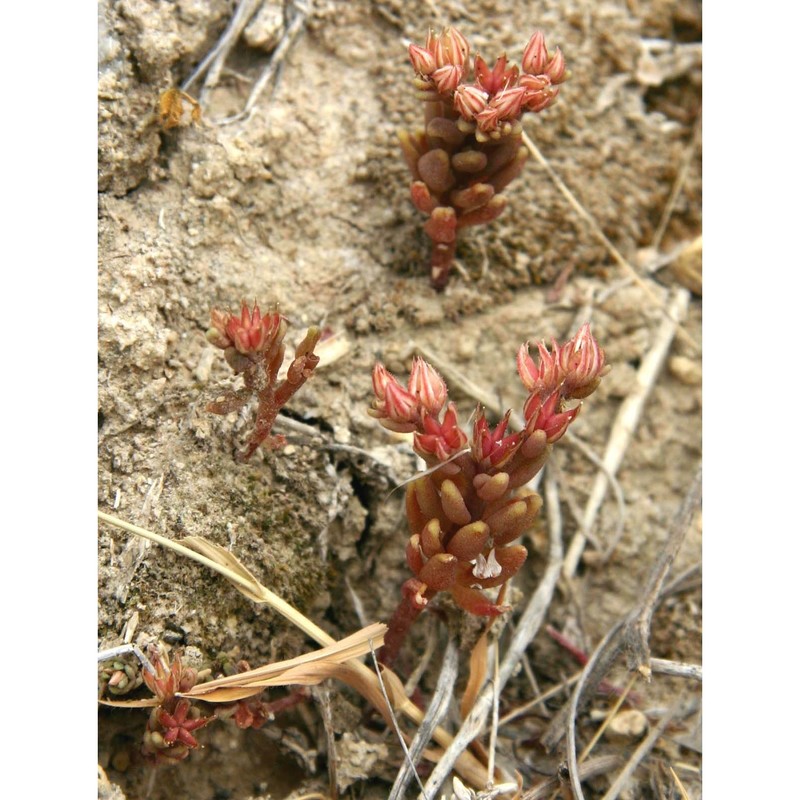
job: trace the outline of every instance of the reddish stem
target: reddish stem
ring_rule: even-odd
[[[384,644],[378,655],[380,661],[389,668],[395,661],[412,625],[425,608],[427,604],[420,604],[417,598],[421,587],[425,587],[416,579],[408,579],[402,587],[402,597],[388,625],[388,629],[384,638]],[[423,588],[423,597],[427,602],[437,593]]]
[[[434,288],[438,291],[442,291],[446,286],[450,270],[454,259],[456,247],[456,240],[450,242],[433,242],[433,246],[430,263],[431,271],[431,282]]]

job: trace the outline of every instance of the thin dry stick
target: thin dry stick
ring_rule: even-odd
[[[628,653],[628,668],[639,672],[648,680],[651,674],[649,641],[652,616],[661,596],[664,582],[689,529],[694,514],[701,502],[702,468],[698,467],[691,485],[671,526],[667,541],[648,579],[643,597],[635,610],[626,623],[624,633],[625,647]]]
[[[689,664],[661,659],[650,658],[650,668],[653,673],[662,674],[677,677],[690,678],[702,682],[702,666],[693,664]]]
[[[317,687],[312,693],[321,708],[321,716],[326,738],[328,757],[329,791],[331,798],[338,799],[337,768],[337,762],[335,746],[335,738],[333,726],[333,717],[329,692],[324,684]]]
[[[615,800],[623,789],[633,772],[653,748],[672,719],[680,712],[683,701],[681,700],[671,708],[634,752],[625,767],[617,777],[609,789],[603,796],[602,800]]]
[[[418,660],[411,674],[404,684],[404,690],[407,696],[411,696],[429,665],[437,646],[438,640],[437,632],[435,626],[429,626],[429,634],[425,649],[422,655]]]
[[[663,305],[660,299],[653,291],[649,284],[642,278],[605,235],[599,225],[564,183],[526,132],[522,132],[522,139],[528,149],[534,157],[545,170],[550,178],[571,206],[588,225],[597,238],[603,243],[611,255],[636,284],[644,291],[656,307],[660,309],[667,319],[674,323],[681,338],[693,348],[696,352],[700,352],[700,346],[681,326],[681,320],[675,316],[671,309]]]
[[[701,118],[699,115],[694,126],[692,138],[687,148],[680,168],[675,180],[650,246],[657,251],[660,245],[678,198],[688,175],[694,155],[696,149],[701,140]]]
[[[583,750],[577,759],[579,764],[586,759],[602,736],[605,730],[616,715],[628,696],[635,683],[637,677],[634,673],[629,680],[624,690],[620,695],[618,699],[599,727],[590,741]]]
[[[451,632],[448,638],[435,691],[422,722],[413,738],[409,751],[409,760],[403,762],[391,790],[388,800],[399,800],[403,797],[411,775],[411,769],[418,761],[431,738],[434,728],[438,726],[446,712],[452,697],[458,673],[458,650],[455,639]]]
[[[602,459],[590,447],[571,431],[567,430],[564,440],[569,444],[575,446],[581,453],[588,460],[605,474],[614,495],[618,511],[616,529],[609,542],[605,547],[603,555],[604,561],[608,559],[624,534],[626,513],[625,497],[624,492],[616,476],[607,469]],[[591,542],[592,530],[581,528],[583,535]],[[581,524],[582,517],[578,523]]]
[[[561,731],[566,724],[567,746],[567,760],[572,790],[576,800],[584,800],[577,767],[575,726],[582,693],[586,690],[586,696],[590,697],[623,648],[629,651],[629,668],[646,674],[643,669],[647,663],[641,659],[644,653],[649,660],[649,646],[645,637],[649,638],[649,624],[654,608],[663,597],[662,590],[665,577],[689,526],[693,513],[699,502],[700,470],[698,470],[674,521],[666,543],[650,572],[642,597],[633,609],[608,632],[587,663],[583,673],[575,687],[564,719],[563,708],[542,738],[542,742],[546,748],[553,748],[561,738]]]
[[[234,45],[262,0],[240,0],[236,10],[229,24],[213,48],[203,59],[181,86],[182,91],[187,92],[194,82],[211,67],[200,97],[202,103],[206,93],[207,88],[215,86],[227,55]]]
[[[500,719],[499,724],[504,725],[529,711],[541,703],[557,695],[570,686],[576,683],[582,673],[582,669],[555,686],[523,705],[513,709]]]
[[[294,3],[295,14],[268,64],[254,85],[242,111],[234,115],[221,120],[216,124],[227,125],[232,123],[249,119],[261,95],[272,79],[275,72],[284,60],[296,38],[304,28],[306,17],[309,11],[308,6],[304,3]]]
[[[582,674],[575,687],[568,705],[567,730],[567,761],[570,783],[574,796],[574,800],[585,800],[580,784],[580,776],[576,752],[576,732],[575,727],[578,711],[578,706],[582,693],[587,685],[596,686],[604,676],[615,659],[619,651],[616,641],[620,636],[625,620],[620,620],[606,635],[597,647],[587,663]]]
[[[588,760],[580,766],[580,780],[585,781],[612,771],[622,763],[622,758],[616,755],[605,755]],[[520,800],[546,800],[554,790],[558,790],[561,786],[561,779],[557,775],[548,779],[535,788],[525,792]]]
[[[676,328],[672,317],[682,318],[688,306],[690,294],[686,289],[676,288],[669,304],[670,318],[662,321],[650,349],[643,359],[637,374],[636,387],[621,405],[610,434],[603,460],[606,470],[598,473],[585,509],[581,527],[586,530],[592,528],[604,499],[609,483],[608,474],[616,474],[635,430],[647,399],[665,362]],[[587,538],[579,531],[574,534],[564,564],[564,575],[568,578],[574,577]]]
[[[499,717],[499,642],[495,642],[494,651],[493,691],[492,708],[492,719],[490,731],[489,749],[487,766],[488,780],[488,787],[492,788],[495,766],[497,736]]]
[[[421,790],[423,799],[427,800],[424,787],[413,762],[407,745],[405,739],[395,715],[393,707],[386,690],[380,668],[374,648],[371,645],[371,652],[375,673],[392,722],[405,756],[406,762],[409,766]]]
[[[538,631],[549,607],[561,569],[563,553],[560,530],[551,525],[548,565],[540,583],[530,600],[519,622],[500,667],[496,691],[501,692],[514,671],[522,655]],[[494,689],[488,685],[480,694],[472,709],[426,782],[426,789],[431,796],[435,796],[460,755],[482,731],[492,705]]]
[[[672,766],[669,766],[669,771],[681,794],[682,800],[690,800],[688,793],[684,787],[678,776]]]

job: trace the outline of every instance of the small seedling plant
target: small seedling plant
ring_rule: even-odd
[[[289,322],[273,307],[263,316],[256,302],[251,309],[243,302],[239,317],[216,308],[211,311],[211,326],[206,335],[209,342],[224,351],[225,359],[236,375],[243,375],[244,388],[236,391],[231,390],[207,406],[207,410],[217,414],[225,414],[242,410],[253,395],[258,403],[254,429],[245,448],[237,454],[237,460],[246,461],[262,443],[272,448],[283,446],[284,438],[270,434],[278,412],[310,377],[320,360],[314,351],[322,332],[316,327],[309,328],[304,338],[296,348],[295,355],[283,380],[279,380],[279,372],[284,360],[285,350],[284,340]]]
[[[450,26],[437,35],[431,30],[423,45],[410,44],[409,57],[415,72],[413,84],[424,107],[424,129],[399,132],[400,144],[412,176],[410,192],[413,205],[429,218],[423,227],[433,244],[429,271],[434,288],[445,288],[455,255],[458,232],[467,227],[491,222],[503,212],[508,200],[501,193],[522,172],[528,153],[522,142],[522,115],[541,112],[554,102],[568,74],[565,59],[559,48],[549,54],[542,31],[536,31],[525,45],[520,66],[514,65],[502,54],[491,67],[479,54],[470,62],[470,43],[456,28]]]
[[[519,571],[528,556],[525,546],[514,542],[531,527],[543,503],[539,495],[525,487],[544,465],[554,444],[562,437],[581,409],[580,401],[594,392],[607,370],[604,352],[585,323],[574,337],[561,346],[554,340],[549,348],[543,341],[538,344],[538,365],[524,343],[517,353],[517,371],[528,395],[523,407],[524,429],[514,432],[509,429],[511,410],[492,428],[480,404],[476,410],[470,437],[459,425],[456,407],[449,399],[444,379],[425,361],[416,357],[405,387],[379,363],[373,369],[374,400],[370,412],[387,430],[413,434],[413,448],[429,468],[407,487],[405,508],[410,536],[406,548],[406,560],[414,576],[403,583],[401,600],[390,622],[382,655],[384,663],[392,664],[411,625],[438,592],[448,592],[457,605],[472,615],[495,617],[510,608],[486,592],[504,586]]]

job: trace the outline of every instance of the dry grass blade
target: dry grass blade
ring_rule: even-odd
[[[197,685],[181,696],[200,699],[210,702],[229,702],[259,694],[265,687],[295,684],[314,685],[329,677],[336,677],[337,670],[331,668],[339,665],[343,662],[370,653],[370,642],[381,645],[387,626],[382,623],[375,623],[334,644],[295,658],[259,667],[245,672]]]
[[[488,629],[480,637],[470,653],[469,664],[469,674],[468,681],[462,696],[460,711],[462,720],[466,717],[473,707],[479,693],[485,682],[488,669],[487,661],[488,653]]]
[[[106,706],[122,708],[151,708],[156,706],[160,703],[156,697],[134,700],[116,700],[98,699],[99,704]]]
[[[199,537],[190,537],[194,545],[204,541],[203,547],[209,555],[203,555],[181,544],[102,512],[98,512],[99,519],[114,526],[173,550],[214,570],[229,580],[241,591],[245,590],[261,597],[257,602],[265,603],[276,610],[309,636],[323,646],[334,645],[335,640],[289,604],[253,579],[246,577],[252,574],[227,551]],[[334,677],[352,687],[377,709],[387,723],[391,725],[391,714],[374,673],[358,660],[352,659],[344,663],[327,667]],[[393,701],[396,708],[419,726],[423,720],[424,714],[405,694],[399,678],[386,668],[382,675],[392,675]],[[454,766],[462,777],[474,785],[478,785],[485,780],[485,768],[471,753],[463,753],[463,746]],[[444,729],[438,727],[433,730],[433,738],[442,746],[449,747],[454,739]],[[232,567],[226,565],[233,559],[235,563]]]
[[[690,800],[688,793],[673,768],[670,765],[669,771],[681,795],[682,800]]]
[[[214,570],[233,583],[236,588],[251,600],[266,604],[285,617],[309,636],[323,646],[334,644],[334,639],[284,600],[259,583],[247,569],[228,551],[200,537],[195,536],[186,538],[191,547],[159,535],[102,512],[98,511],[98,519],[140,537],[157,543]]]
[[[627,698],[637,678],[635,674],[630,678],[624,690],[620,695],[616,702],[599,727],[590,741],[583,750],[578,758],[578,764],[582,763],[589,755],[594,747],[600,739],[608,726],[614,718]]]

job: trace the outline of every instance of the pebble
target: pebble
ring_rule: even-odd
[[[646,717],[642,712],[637,709],[627,709],[621,711],[612,719],[607,728],[606,733],[610,739],[620,739],[624,740],[637,739],[641,738],[646,732],[648,727],[648,722]]]
[[[700,362],[684,356],[675,355],[669,359],[668,366],[670,373],[683,384],[691,386],[699,386],[702,381],[702,368]]]

